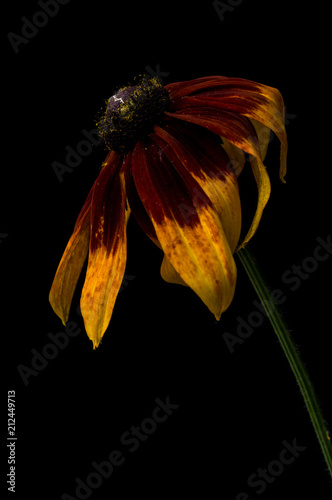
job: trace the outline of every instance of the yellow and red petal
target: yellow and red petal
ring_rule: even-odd
[[[247,243],[255,233],[258,227],[262,214],[264,208],[270,196],[270,185],[267,172],[261,158],[261,147],[254,126],[248,118],[226,111],[198,106],[197,108],[187,108],[182,112],[166,113],[168,116],[199,125],[226,139],[235,146],[249,154],[255,161],[251,162],[258,189],[258,199],[256,212],[252,223],[246,236],[245,236],[241,247]]]
[[[258,83],[249,80],[238,78],[230,78],[213,76],[209,78],[204,78],[183,82],[174,87],[170,86],[166,86],[171,98],[173,111],[181,111],[188,107],[209,107],[226,111],[230,111],[236,114],[241,115],[258,122],[274,132],[281,142],[280,166],[280,177],[283,182],[286,171],[287,139],[285,130],[284,119],[285,115],[283,98],[277,89]]]
[[[141,200],[153,224],[160,244],[169,262],[179,276],[201,299],[218,319],[231,302],[234,294],[236,278],[236,268],[230,248],[219,217],[211,202],[198,183],[186,169],[179,163],[172,163],[158,145],[150,140],[147,146],[138,141],[133,152],[132,163],[133,177]],[[199,197],[192,194],[199,193]]]
[[[69,240],[60,262],[53,281],[49,296],[50,303],[54,311],[60,318],[65,325],[68,320],[69,313],[76,285],[88,253],[90,233],[90,215],[92,194],[93,188],[92,188],[83,206],[76,222],[72,236]]]
[[[218,109],[211,107],[197,105],[199,106],[185,108],[174,112],[165,112],[167,116],[199,125],[226,139],[239,148],[249,154],[260,155],[259,144],[255,129],[250,120],[245,117],[236,114],[227,110]]]
[[[175,165],[180,165],[186,169],[199,185],[212,204],[218,214],[232,253],[235,249],[239,239],[241,228],[241,207],[237,179],[228,156],[218,140],[214,135],[203,129],[179,122],[170,124],[164,123],[160,126],[155,126],[155,132],[152,136],[169,160]],[[199,197],[200,193],[195,188],[193,192],[194,198]]]
[[[92,193],[91,208],[90,236],[89,255],[87,271],[81,298],[81,309],[87,334],[92,341],[94,348],[98,346],[110,321],[116,298],[122,282],[125,270],[127,250],[126,241],[126,222],[128,218],[128,210],[126,206],[124,175],[122,169],[123,158],[112,151],[108,163],[101,172],[96,182]]]

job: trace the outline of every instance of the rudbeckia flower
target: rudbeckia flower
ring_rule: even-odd
[[[235,289],[237,270],[232,254],[238,249],[241,227],[241,208],[237,179],[246,163],[250,165],[257,184],[257,209],[247,234],[242,237],[242,246],[248,242],[256,231],[270,194],[270,179],[263,163],[271,131],[279,138],[281,145],[280,177],[282,181],[286,172],[286,155],[287,143],[284,125],[284,108],[282,96],[276,89],[244,79],[213,76],[164,85],[158,79],[145,77],[133,85],[121,88],[109,99],[105,113],[99,124],[100,132],[110,151],[84,204],[57,270],[50,293],[50,302],[57,315],[66,323],[76,285],[86,258],[88,263],[80,304],[87,334],[96,348],[109,324],[117,295],[125,272],[127,248],[126,229],[128,218],[131,212],[143,230],[163,252],[161,275],[167,282],[186,285],[196,293],[218,320],[231,303]]]

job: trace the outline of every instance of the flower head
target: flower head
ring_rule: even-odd
[[[284,108],[282,96],[276,89],[244,79],[213,76],[163,86],[156,78],[144,78],[134,85],[122,88],[109,99],[106,111],[99,123],[100,132],[110,151],[79,215],[73,231],[57,270],[50,293],[50,302],[57,315],[66,323],[74,291],[86,257],[88,264],[81,299],[81,309],[87,333],[94,347],[98,346],[110,321],[116,298],[123,279],[126,263],[126,226],[130,212],[148,236],[164,253],[160,274],[166,281],[188,286],[196,293],[218,319],[231,303],[234,294],[236,281],[236,269],[233,254],[238,247],[241,228],[241,208],[237,179],[245,165],[247,153],[258,188],[257,208],[251,225],[241,244],[245,245],[255,233],[270,195],[270,180],[263,162],[269,141],[270,130],[274,132],[281,142],[280,177],[283,181],[286,170],[287,141],[284,125]]]

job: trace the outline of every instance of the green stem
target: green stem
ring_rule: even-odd
[[[281,315],[275,306],[268,288],[253,258],[247,248],[240,250],[237,254],[261,302],[272,325],[282,347],[299,386],[303,397],[328,468],[332,478],[332,446],[328,431],[323,418],[312,383],[299,353]]]

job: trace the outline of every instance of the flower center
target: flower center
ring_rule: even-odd
[[[132,86],[122,88],[109,99],[105,113],[103,117],[97,125],[107,147],[119,153],[123,153],[132,149],[137,141],[149,133],[153,131],[153,126],[159,122],[170,101],[168,92],[163,86],[157,78],[150,78],[144,77],[140,83]]]

